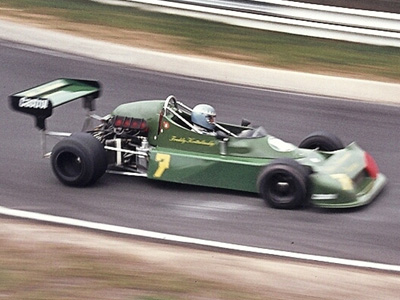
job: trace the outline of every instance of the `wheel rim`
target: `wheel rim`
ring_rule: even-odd
[[[270,197],[274,202],[282,204],[286,204],[291,202],[295,196],[296,190],[295,183],[293,177],[285,172],[278,172],[273,175],[270,181],[269,188]]]
[[[72,178],[78,177],[82,173],[83,165],[80,157],[70,152],[63,152],[58,155],[57,159],[57,163],[58,169],[63,175],[67,177]]]

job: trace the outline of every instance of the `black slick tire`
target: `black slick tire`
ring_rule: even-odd
[[[302,207],[307,203],[308,173],[306,169],[294,160],[289,158],[281,158],[275,160],[261,171],[257,183],[260,195],[269,206],[280,209],[293,209]]]
[[[312,133],[303,139],[304,140],[300,143],[299,148],[310,149],[316,149],[320,151],[334,151],[345,148],[341,140],[335,135],[331,133],[323,131],[318,131],[313,133]]]
[[[105,149],[101,143],[89,133],[76,133],[59,142],[54,146],[51,156],[51,163],[53,171],[59,181],[68,186],[87,186],[95,183],[105,172],[107,168],[107,158]]]

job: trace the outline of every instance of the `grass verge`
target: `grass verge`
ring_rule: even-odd
[[[22,19],[26,22],[39,23],[44,26],[95,38],[116,41],[120,43],[166,51],[225,59],[241,63],[269,67],[325,74],[329,74],[393,82],[400,82],[400,48],[384,47],[305,37],[239,27],[196,19],[141,10],[136,8],[105,5],[87,0],[0,0],[0,16]]]
[[[144,246],[142,242],[132,243],[113,237],[109,237],[49,226],[41,226],[37,224],[21,223],[5,220],[0,220],[1,224],[8,228],[7,233],[0,229],[0,258],[1,262],[0,275],[0,298],[11,299],[50,299],[54,300],[63,299],[126,299],[149,300],[217,299],[226,300],[242,299],[259,300],[264,299],[257,291],[218,279],[214,280],[205,278],[204,271],[198,273],[190,271],[175,258],[171,251],[179,251],[179,248],[162,246],[155,248]],[[175,260],[172,266],[162,260]],[[193,255],[199,254],[199,250],[194,250]]]

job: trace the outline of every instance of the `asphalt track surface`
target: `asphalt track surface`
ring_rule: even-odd
[[[305,95],[228,84],[153,72],[94,60],[0,40],[0,96],[3,104],[0,113],[1,139],[0,162],[0,206],[103,223],[242,245],[319,255],[400,265],[400,185],[399,170],[400,110],[398,106],[391,106]],[[376,201],[364,208],[347,210],[324,210],[313,208],[290,211],[270,209],[257,195],[231,191],[151,181],[145,178],[124,177],[106,174],[95,186],[88,188],[71,188],[61,185],[52,174],[49,160],[41,158],[39,133],[34,127],[33,118],[11,111],[8,106],[7,95],[59,77],[96,79],[103,83],[104,92],[97,104],[97,112],[101,115],[109,114],[116,105],[134,100],[145,99],[163,99],[173,93],[178,99],[190,105],[207,102],[215,106],[220,121],[238,123],[243,116],[251,120],[254,125],[263,125],[269,133],[295,144],[312,131],[324,129],[336,133],[346,144],[355,141],[373,155],[389,181],[388,186]],[[84,113],[78,102],[58,108],[48,124],[50,130],[79,131],[83,123]]]

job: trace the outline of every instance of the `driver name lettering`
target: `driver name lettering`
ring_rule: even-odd
[[[210,141],[202,140],[194,138],[189,138],[173,136],[169,139],[170,142],[174,142],[184,144],[192,144],[211,147],[216,145],[217,144],[213,141]]]
[[[45,99],[24,97],[19,100],[19,104],[18,104],[20,108],[24,108],[43,109],[47,109],[49,105],[49,100]]]

